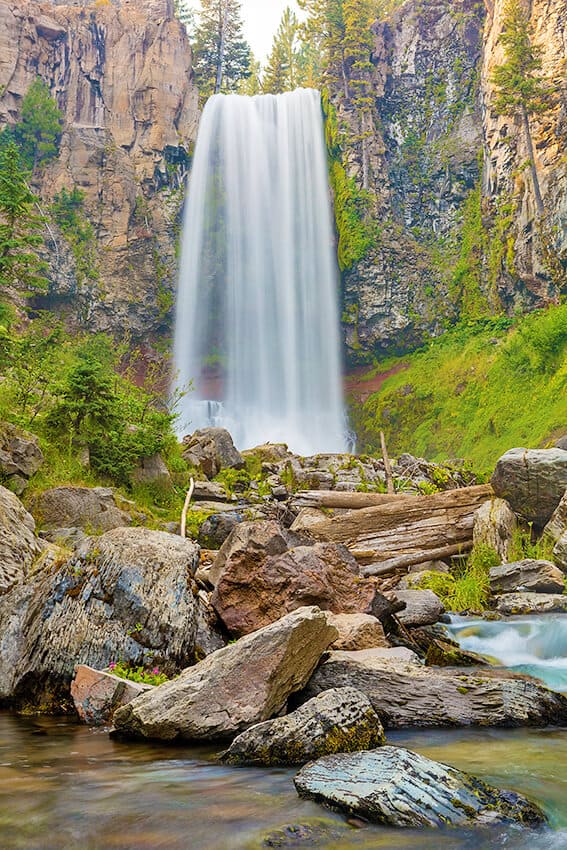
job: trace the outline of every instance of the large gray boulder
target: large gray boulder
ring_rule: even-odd
[[[503,671],[488,669],[466,671],[462,668],[435,668],[379,657],[376,651],[360,652],[331,652],[315,673],[301,696],[304,701],[328,689],[350,686],[365,693],[371,701],[385,728],[463,726],[530,726],[561,725],[567,721],[567,698],[548,690],[535,680]]]
[[[35,537],[35,523],[33,518],[26,510],[16,495],[0,485],[0,596],[5,593],[14,585],[23,580],[32,566],[34,560],[40,553],[42,549],[42,543]]]
[[[31,476],[38,471],[44,460],[43,454],[39,446],[37,437],[10,423],[0,422],[0,474],[10,490],[18,495],[22,494],[26,487]]]
[[[117,731],[125,736],[164,740],[210,741],[231,738],[252,725],[272,718],[283,710],[290,695],[305,686],[323,653],[337,636],[337,630],[328,625],[324,613],[313,606],[297,610],[278,621],[210,655],[194,667],[186,670],[177,678],[138,698],[115,714],[114,721]]]
[[[504,454],[498,461],[491,482],[497,496],[507,500],[515,513],[539,527],[545,526],[558,506],[567,488],[567,451],[557,448],[538,450],[530,450],[523,448],[515,448]]]
[[[100,533],[131,524],[131,517],[117,506],[112,489],[100,487],[92,488],[86,487],[62,486],[47,490],[35,496],[30,505],[30,510],[40,527],[48,529],[71,528],[85,528],[91,533]]]
[[[490,589],[493,594],[511,593],[521,591],[552,594],[564,592],[565,586],[565,574],[552,563],[545,560],[525,559],[521,561],[499,565],[490,569]]]
[[[478,778],[410,751],[389,746],[372,751],[327,756],[304,767],[293,780],[300,796],[323,803],[332,808],[384,825],[413,828],[423,827],[472,826],[503,824],[517,824],[536,828],[547,821],[541,809],[521,795],[511,791],[503,791],[489,785]]]
[[[498,554],[502,561],[507,561],[513,538],[514,532],[517,527],[517,518],[506,500],[495,498],[484,503],[474,514],[473,541],[475,546],[483,545],[492,548]]]
[[[430,590],[399,590],[395,589],[395,597],[401,602],[405,603],[405,609],[401,611],[396,615],[403,625],[409,627],[416,627],[436,624],[445,611],[444,605],[436,594]]]
[[[556,543],[563,534],[567,532],[567,489],[553,514],[550,520],[545,527],[543,534],[546,539],[554,543]]]
[[[567,595],[563,594],[550,594],[528,592],[506,593],[496,598],[494,607],[498,613],[505,616],[552,613],[567,613]]]
[[[553,557],[558,567],[565,573],[567,573],[567,529],[559,538],[556,543],[553,550]]]
[[[156,665],[167,674],[174,674],[194,661],[198,606],[190,576],[199,562],[199,548],[190,541],[166,533],[140,528],[119,528],[92,540],[83,555],[58,564],[48,559],[25,581],[0,599],[0,699],[36,706],[50,700],[53,708],[60,708],[68,702],[70,685],[76,663],[102,669],[119,660],[135,665]]]
[[[208,478],[214,478],[222,469],[229,468],[242,469],[245,464],[242,456],[235,447],[230,433],[226,429],[212,427],[195,431],[192,435],[183,438],[183,457],[187,463],[198,469]]]
[[[379,719],[366,696],[352,688],[346,687],[325,692],[304,704],[291,714],[255,725],[237,737],[223,756],[223,761],[235,765],[283,765],[302,764],[332,753],[372,749],[382,745],[386,739]]]

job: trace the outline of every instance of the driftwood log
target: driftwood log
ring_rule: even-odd
[[[440,549],[447,556],[469,548],[473,537],[473,513],[494,494],[489,484],[447,491],[429,496],[395,498],[395,501],[348,512],[334,517],[325,518],[310,525],[309,534],[313,539],[347,545],[360,563],[384,565],[383,563],[404,557],[405,561],[398,561],[393,569],[403,569],[412,564],[440,556]],[[413,556],[409,562],[406,556]]]
[[[356,510],[376,506],[395,504],[405,500],[423,498],[417,495],[376,493],[368,492],[344,492],[329,490],[298,491],[292,498],[291,503],[294,509],[313,508],[345,509]]]

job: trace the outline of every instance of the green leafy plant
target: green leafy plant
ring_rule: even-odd
[[[115,676],[142,684],[156,686],[163,684],[169,680],[168,676],[160,672],[159,668],[155,667],[150,670],[140,666],[134,668],[123,662],[111,662],[108,669]]]
[[[468,558],[465,567],[456,574],[454,585],[443,600],[448,610],[457,611],[467,611],[479,613],[486,609],[490,593],[490,583],[489,572],[491,567],[499,565],[502,561],[495,550],[483,544],[475,546]]]

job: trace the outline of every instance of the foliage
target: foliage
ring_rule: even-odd
[[[75,266],[78,282],[82,283],[88,280],[95,280],[99,277],[96,267],[95,242],[94,228],[86,218],[83,211],[84,193],[78,187],[74,187],[69,191],[64,188],[54,196],[52,207],[53,219],[60,229],[71,246],[75,262]]]
[[[555,541],[545,536],[537,538],[534,534],[531,522],[527,528],[518,527],[514,530],[507,561],[512,562],[527,559],[544,560],[553,561],[553,552]]]
[[[185,27],[190,38],[194,37],[195,23],[195,13],[188,0],[174,0],[174,9],[176,17],[178,18]]]
[[[299,41],[299,22],[297,17],[289,6],[283,12],[282,18],[274,39],[272,48],[265,71],[263,81],[263,92],[275,94],[293,90],[302,83],[301,76],[301,53]]]
[[[501,560],[497,553],[490,547],[483,544],[477,544],[472,551],[463,570],[457,573],[454,584],[443,600],[446,607],[450,610],[458,612],[467,611],[478,613],[483,612],[487,607],[490,591],[490,581],[489,574],[490,568],[500,564]]]
[[[424,572],[414,574],[415,578],[410,573],[407,578],[409,589],[431,590],[442,600],[446,599],[454,592],[455,586],[455,578],[449,573],[444,573],[432,571],[422,571]]]
[[[52,97],[48,85],[38,77],[30,86],[22,101],[21,114],[20,120],[13,129],[14,138],[20,147],[22,158],[27,168],[34,171],[40,166],[57,157],[64,120],[56,102]]]
[[[567,421],[567,304],[536,312],[513,323],[507,318],[482,319],[461,324],[420,351],[388,363],[389,369],[399,365],[400,370],[385,381],[380,391],[352,411],[361,451],[380,451],[379,430],[383,429],[392,455],[406,451],[433,459],[452,457],[464,458],[479,470],[491,470],[498,457],[512,446],[536,447],[544,444]]]
[[[147,685],[158,686],[168,681],[168,676],[160,672],[159,668],[155,667],[151,670],[146,670],[142,665],[134,668],[123,662],[112,662],[109,666],[109,671],[114,675],[124,679]],[[138,631],[141,629],[134,629]]]
[[[244,39],[242,31],[241,6],[239,0],[202,0],[198,26],[196,27],[194,48],[195,58],[194,68],[197,82],[204,97],[221,92],[237,92],[240,82],[250,76],[252,57],[250,47]]]
[[[36,198],[28,185],[26,172],[17,145],[10,141],[5,147],[0,147],[0,281],[3,287],[17,285],[28,290],[45,288],[47,282],[44,276],[46,267],[39,253],[39,249],[43,242],[41,234],[44,219],[35,212]]]

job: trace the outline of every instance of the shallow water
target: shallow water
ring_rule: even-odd
[[[293,770],[226,768],[215,763],[213,751],[113,742],[104,731],[88,729],[66,721],[18,718],[0,713],[0,849],[5,850],[219,850],[255,850],[266,846],[323,848],[327,850],[490,850],[502,847],[518,850],[566,850],[567,842],[567,730],[520,731],[482,730],[399,733],[389,735],[390,742],[472,771],[504,787],[522,791],[544,806],[554,829],[534,835],[517,830],[460,833],[418,832],[373,827],[353,828],[342,818],[312,803],[299,800],[292,785]],[[311,828],[311,842],[277,843],[278,830],[293,824]],[[272,833],[272,844],[264,841]]]

